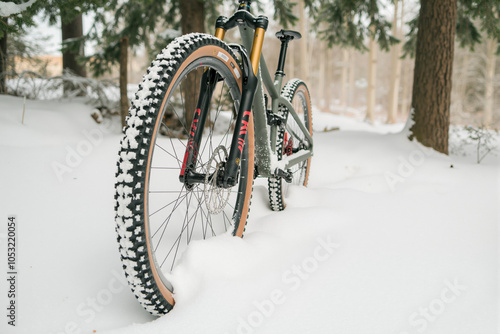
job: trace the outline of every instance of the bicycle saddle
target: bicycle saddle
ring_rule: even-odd
[[[297,40],[301,38],[301,34],[297,31],[287,30],[282,29],[276,33],[276,37],[281,40],[284,39],[292,40],[297,39]]]

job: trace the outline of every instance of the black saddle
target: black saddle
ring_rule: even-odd
[[[297,40],[301,38],[302,37],[300,33],[296,31],[282,29],[276,33],[276,37],[281,40],[292,40],[296,39]]]

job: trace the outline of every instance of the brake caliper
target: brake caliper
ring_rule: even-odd
[[[293,137],[288,138],[288,135],[285,131],[284,144],[284,151],[283,153],[287,156],[288,156],[292,155],[293,151]]]

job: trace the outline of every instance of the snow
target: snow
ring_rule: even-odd
[[[498,332],[498,258],[500,174],[500,158],[490,154],[478,165],[474,155],[446,156],[409,141],[400,132],[405,125],[369,124],[341,116],[315,111],[313,115],[315,148],[308,188],[292,187],[284,212],[272,212],[268,207],[266,180],[256,179],[249,222],[243,240],[225,235],[191,244],[170,277],[175,287],[176,305],[171,313],[161,318],[152,317],[139,305],[124,280],[114,229],[114,177],[121,136],[118,120],[96,124],[90,115],[93,108],[75,101],[59,100],[27,101],[25,119],[21,125],[23,99],[0,95],[0,186],[0,219],[17,214],[19,243],[18,320],[16,328],[7,325],[5,315],[0,323],[0,333],[106,333],[110,334],[163,333],[327,333],[413,334],[417,333],[466,334]],[[6,268],[6,226],[4,222],[0,227],[0,268]],[[7,283],[4,277],[0,282],[0,304],[7,305]],[[324,132],[325,127],[340,130]]]
[[[68,73],[59,76],[51,77],[44,77],[31,71],[23,71],[14,78],[7,80],[7,86],[9,94],[17,96],[25,96],[30,99],[45,100],[50,100],[66,98],[70,97],[72,99],[89,102],[97,107],[101,107],[105,106],[109,109],[116,109],[119,104],[119,98],[120,96],[118,82],[111,80],[99,80],[81,77]],[[137,85],[133,84],[128,84],[127,89],[127,94],[130,100],[137,91]],[[76,88],[75,92],[64,94],[63,87],[64,81],[70,83]],[[83,92],[86,97],[79,97]]]
[[[7,17],[16,14],[18,14],[25,10],[36,2],[36,0],[30,0],[26,2],[21,4],[16,4],[13,2],[1,2],[0,5],[0,17]]]

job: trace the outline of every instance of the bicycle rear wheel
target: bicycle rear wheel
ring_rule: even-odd
[[[306,140],[295,119],[289,113],[286,107],[279,105],[279,114],[286,119],[286,123],[285,128],[279,130],[276,145],[276,153],[279,161],[290,155],[306,147]],[[311,101],[308,89],[305,83],[298,79],[291,79],[283,88],[281,93],[292,105],[311,136],[312,136],[312,126]],[[282,177],[268,178],[268,186],[270,206],[273,211],[282,211],[286,208],[285,198],[288,197],[289,185]],[[311,157],[291,167],[292,176],[292,180],[291,184],[307,186],[311,161]]]
[[[253,119],[250,115],[247,137],[242,153],[238,183],[230,189],[219,188],[213,181],[217,177],[210,177],[221,171],[230,148],[242,87],[242,71],[234,54],[226,44],[210,35],[200,34],[190,34],[178,38],[159,54],[149,69],[141,84],[131,107],[119,156],[116,186],[116,228],[123,267],[130,286],[139,301],[151,314],[160,315],[168,312],[174,306],[173,287],[169,279],[172,270],[191,241],[204,239],[225,233],[242,237],[248,216],[253,183],[254,161]],[[179,176],[182,169],[192,127],[197,125],[193,118],[198,98],[201,74],[208,69],[215,72],[218,80],[212,92],[206,124],[200,144],[196,149],[196,172],[207,177],[198,183],[188,184],[181,182]]]

